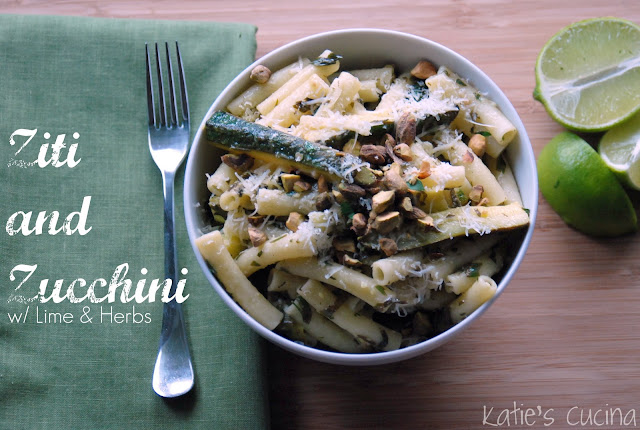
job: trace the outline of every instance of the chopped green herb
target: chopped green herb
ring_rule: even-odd
[[[526,208],[523,208],[523,210],[528,214],[526,215],[530,215],[530,209]]]
[[[475,134],[479,134],[485,137],[487,137],[491,136],[491,133],[487,131],[480,131]]]
[[[418,101],[422,99],[427,98],[429,94],[429,90],[424,80],[412,78],[410,83],[411,91],[411,95],[414,100]]]
[[[274,243],[278,241],[287,236],[286,232],[285,234],[282,235],[272,240],[271,242]]]
[[[260,250],[257,255],[259,257],[261,257],[263,253],[263,250]]]
[[[458,192],[458,197],[462,204],[465,205],[469,202],[469,198],[466,196],[462,190],[463,189],[459,189]]]
[[[345,202],[340,203],[340,207],[342,215],[349,218],[350,219],[354,216],[355,212],[353,208],[349,202],[347,201],[343,201]]]
[[[465,272],[467,276],[467,277],[474,278],[479,276],[480,263],[472,263],[466,268]]]
[[[256,261],[252,261],[251,264],[251,266],[258,267],[262,266],[259,264],[261,263],[259,263]]]
[[[475,96],[476,100],[481,100],[481,96],[480,93],[475,93]]]
[[[334,64],[340,60],[343,57],[332,52],[326,57],[319,57],[312,61],[312,64],[316,66],[325,66]]]
[[[423,191],[425,190],[424,186],[422,182],[418,180],[416,180],[414,184],[412,184],[409,182],[407,182],[409,189],[416,191]]]
[[[454,207],[458,207],[466,205],[469,201],[469,199],[465,194],[462,189],[458,188],[455,188],[450,190],[451,200],[452,198],[452,203]]]
[[[456,83],[462,86],[467,86],[465,82],[464,83],[461,79],[457,78],[459,79],[456,79]]]
[[[381,285],[376,285],[375,287],[380,293],[385,294],[386,294],[384,287]]]

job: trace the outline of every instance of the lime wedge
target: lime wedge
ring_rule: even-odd
[[[587,132],[604,131],[627,119],[640,109],[640,27],[632,22],[617,18],[596,18],[575,23],[563,29],[551,38],[539,53],[535,68],[536,84],[533,97],[542,102],[549,114],[559,123],[572,130]]]
[[[620,236],[637,230],[637,217],[631,201],[625,190],[595,150],[585,140],[570,132],[562,132],[552,139],[539,154],[537,166],[540,189],[545,199],[567,224],[588,235],[604,237]]]
[[[604,161],[623,183],[633,189],[640,190],[640,114],[637,114],[628,120],[606,132],[602,137],[598,148],[598,152]]]

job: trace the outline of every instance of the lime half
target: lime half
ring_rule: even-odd
[[[542,102],[549,114],[559,123],[572,130],[587,132],[604,131],[623,121],[640,109],[640,27],[632,22],[617,18],[596,18],[575,23],[563,29],[550,39],[539,54],[535,67],[536,83],[534,98]]]
[[[540,190],[547,201],[566,223],[584,233],[595,236],[607,237],[623,235],[637,230],[637,217],[631,202],[623,187],[598,154],[588,143],[578,136],[569,132],[563,132],[554,137],[543,149],[539,155],[537,165]]]
[[[598,150],[601,157],[608,166],[619,178],[626,185],[633,189],[640,190],[640,114],[637,114],[628,120],[606,132],[601,139]]]

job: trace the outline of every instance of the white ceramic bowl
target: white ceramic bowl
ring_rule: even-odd
[[[200,125],[189,154],[185,175],[184,204],[188,233],[198,261],[208,280],[225,303],[247,324],[260,335],[277,345],[299,355],[324,362],[348,365],[372,365],[400,361],[425,353],[447,342],[475,321],[498,298],[512,278],[523,259],[534,229],[538,200],[538,189],[534,154],[525,129],[515,109],[497,85],[481,70],[459,54],[435,42],[409,34],[379,29],[349,29],[318,34],[295,41],[271,52],[250,65],[231,82],[214,102]],[[343,56],[340,68],[344,70],[359,68],[380,67],[390,63],[396,65],[398,71],[407,71],[420,60],[427,59],[438,66],[444,65],[465,79],[496,102],[502,111],[515,125],[519,135],[509,146],[506,153],[515,175],[525,207],[529,209],[531,222],[516,255],[498,285],[497,295],[460,323],[443,333],[416,345],[394,351],[365,354],[349,354],[325,351],[299,344],[266,329],[247,314],[227,293],[211,272],[194,243],[203,228],[207,226],[209,193],[206,187],[206,173],[212,173],[220,162],[221,151],[206,142],[203,131],[205,123],[214,111],[221,110],[238,94],[249,85],[249,75],[254,66],[262,63],[274,71],[293,62],[300,57],[314,57],[327,48]]]

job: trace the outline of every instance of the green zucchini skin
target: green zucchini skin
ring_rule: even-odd
[[[362,160],[355,156],[318,143],[314,143],[262,125],[246,121],[224,111],[216,111],[206,123],[206,138],[215,145],[233,152],[242,152],[264,160],[276,162],[280,159],[310,174],[323,174],[336,178],[352,181],[352,174],[355,166],[368,166]]]
[[[423,119],[417,120],[416,134],[430,133],[435,132],[439,126],[447,126],[455,119],[459,112],[457,108],[440,114],[439,117],[428,115]],[[380,124],[372,125],[370,135],[361,137],[365,139],[372,138],[380,138],[386,133],[395,134],[395,123],[390,120]],[[335,148],[341,148],[351,139],[356,137],[356,132],[348,130],[335,135],[325,141],[324,144]]]

